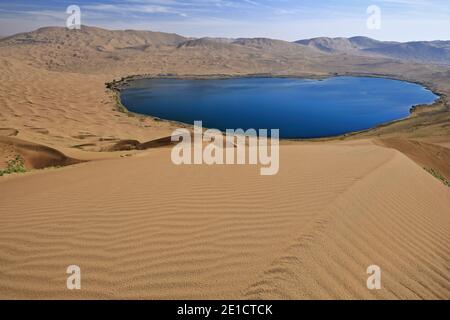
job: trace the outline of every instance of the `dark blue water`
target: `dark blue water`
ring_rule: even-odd
[[[380,124],[407,117],[412,105],[432,103],[437,97],[432,92],[417,84],[394,80],[378,78],[346,77],[334,77],[323,80],[310,80],[290,78],[239,78],[219,80],[146,79],[133,82],[132,87],[125,89],[121,95],[122,102],[130,111],[191,124],[197,120],[202,120],[204,127],[221,129],[280,129],[280,138],[308,138],[332,136],[370,128]]]

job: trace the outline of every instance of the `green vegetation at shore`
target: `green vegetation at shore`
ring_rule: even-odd
[[[24,163],[24,159],[19,155],[15,155],[17,156],[13,159],[8,161],[7,164],[7,168],[5,169],[0,169],[0,176],[7,175],[5,174],[20,173],[25,173],[27,170]]]
[[[120,90],[117,86],[117,84],[122,82],[125,79],[123,78],[119,81],[113,80],[113,82],[107,83],[106,84],[107,89],[111,90],[113,92],[117,110],[120,112],[127,114],[130,118],[136,116],[126,108],[122,103],[120,97]]]
[[[431,168],[424,168],[424,169],[436,178],[440,180],[448,187],[450,187],[450,182],[438,171]]]

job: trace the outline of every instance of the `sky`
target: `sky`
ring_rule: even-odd
[[[0,36],[4,36],[36,29],[43,26],[64,26],[67,18],[66,10],[69,5],[78,5],[81,10],[81,24],[112,29],[131,29],[170,32],[192,37],[265,37],[292,41],[320,36],[335,37],[366,36],[381,40],[405,41],[426,40],[450,40],[450,0],[260,0],[82,0],[0,0]],[[379,12],[372,10],[379,7]],[[374,25],[374,21],[381,22]]]

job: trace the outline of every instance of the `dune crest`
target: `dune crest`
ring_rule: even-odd
[[[42,145],[21,140],[16,138],[6,137],[0,137],[0,158],[4,162],[19,155],[24,161],[26,168],[31,169],[41,169],[49,167],[56,167],[72,165],[83,162],[84,161],[68,157],[58,150]]]
[[[405,156],[396,151],[365,143],[346,145],[285,145],[281,147],[280,174],[272,177],[261,177],[253,166],[174,166],[170,160],[170,148],[148,150],[145,156],[88,163],[74,167],[0,182],[0,246],[2,250],[0,269],[0,290],[2,298],[216,298],[394,298],[450,298],[449,258],[450,190]],[[74,292],[65,289],[65,268],[72,264],[80,265],[83,274],[82,291]],[[366,269],[371,264],[379,264],[383,272],[383,290],[371,291],[365,287]],[[38,187],[47,182],[45,191]],[[173,184],[174,178],[184,183]]]

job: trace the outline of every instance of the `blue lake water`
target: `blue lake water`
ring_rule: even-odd
[[[133,81],[132,86],[122,91],[121,96],[122,103],[132,112],[150,115],[165,119],[192,124],[197,120],[203,120],[203,127],[221,129],[280,129],[280,138],[308,138],[332,136],[370,128],[380,124],[407,117],[413,105],[431,103],[438,98],[434,93],[417,84],[381,78],[347,77],[333,77],[322,80],[314,80],[290,78],[238,78],[215,80],[147,79]]]

